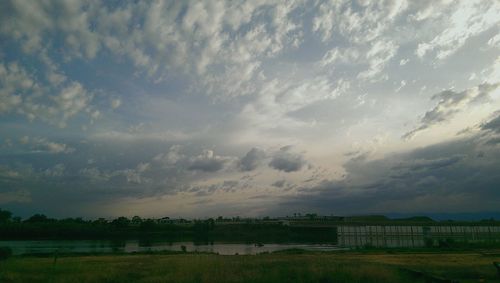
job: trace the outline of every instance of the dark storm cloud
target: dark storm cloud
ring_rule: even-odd
[[[240,159],[239,166],[242,171],[251,171],[258,167],[259,163],[267,156],[263,150],[256,148],[252,148],[245,156]]]
[[[0,202],[2,206],[14,209],[24,216],[37,212],[42,212],[53,215],[65,215],[64,211],[57,208],[56,203],[64,202],[66,209],[70,204],[77,214],[77,208],[94,203],[113,201],[124,198],[140,198],[163,195],[170,195],[189,190],[190,184],[205,174],[221,170],[233,158],[226,156],[218,156],[208,149],[199,154],[199,147],[182,147],[167,143],[145,142],[130,144],[104,141],[94,142],[82,142],[78,140],[65,140],[66,147],[75,149],[69,154],[62,152],[54,153],[46,151],[33,151],[31,147],[24,144],[12,146],[10,150],[16,154],[3,154],[0,166]]]
[[[275,181],[273,184],[272,182],[272,186],[279,188],[283,188],[286,184],[286,181],[284,180],[277,180],[279,181]]]
[[[214,155],[213,151],[207,150],[200,155],[194,158],[190,161],[190,165],[188,167],[189,170],[193,170],[207,172],[215,172],[221,170],[224,166],[224,165],[228,160],[225,158],[220,156]]]
[[[434,108],[426,112],[420,121],[420,126],[406,133],[403,137],[405,139],[411,139],[415,134],[432,126],[449,120],[459,112],[463,110],[467,107],[476,103],[484,102],[489,100],[489,94],[493,91],[497,89],[500,83],[492,84],[484,83],[475,87],[464,90],[460,92],[456,92],[452,90],[446,90],[432,96],[431,100],[437,100],[438,102]]]
[[[314,208],[317,212],[328,213],[342,213],[346,214],[402,212],[440,212],[467,211],[472,212],[497,210],[500,205],[500,173],[500,147],[484,145],[485,132],[483,131],[471,137],[424,147],[407,153],[390,155],[381,159],[372,160],[352,159],[344,165],[347,172],[344,180],[326,180],[315,186],[301,188],[299,196],[287,197],[280,206],[280,210],[292,207],[306,209]],[[491,129],[498,118],[495,118],[484,124],[484,129]]]
[[[286,146],[281,148],[275,153],[272,159],[269,164],[269,166],[277,170],[288,172],[293,172],[301,170],[303,166],[307,164],[307,163],[301,154],[292,152],[292,146]]]
[[[425,159],[421,160],[416,160],[409,163],[411,164],[399,166],[399,168],[403,168],[415,171],[418,170],[436,170],[445,167],[450,166],[460,161],[463,157],[464,156],[458,155],[456,156],[448,157],[429,160]]]
[[[189,188],[188,192],[193,193],[197,196],[206,196],[211,195],[217,191],[222,192],[233,192],[239,189],[240,188],[240,184],[238,181],[234,180],[225,180],[224,182],[208,185],[196,185]]]
[[[500,111],[496,111],[494,115],[494,118],[490,120],[482,125],[481,124],[481,129],[486,130],[488,130],[495,133],[500,133]]]

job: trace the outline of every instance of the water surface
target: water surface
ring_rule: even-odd
[[[196,244],[192,242],[145,242],[137,240],[118,241],[94,240],[69,240],[65,241],[57,240],[42,240],[38,241],[0,241],[0,246],[6,246],[11,248],[14,255],[31,254],[53,253],[57,251],[60,253],[108,253],[112,252],[123,253],[156,251],[181,251],[184,246],[187,252],[204,252],[217,253],[223,255],[233,255],[237,254],[244,255],[252,255],[267,252],[272,252],[289,249],[297,249],[321,251],[343,250],[337,246],[333,245],[301,244],[266,244],[259,246],[253,244],[233,243]]]

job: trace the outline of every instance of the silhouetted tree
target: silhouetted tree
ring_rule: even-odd
[[[108,220],[107,220],[104,218],[99,218],[95,220],[94,219],[93,224],[102,225],[108,224]]]
[[[208,226],[208,230],[213,230],[215,226],[215,220],[212,218],[208,218],[210,219],[206,220],[206,222]]]
[[[141,217],[137,216],[134,216],[132,219],[131,223],[135,225],[139,225],[143,222],[142,221]]]
[[[122,216],[115,219],[111,222],[111,224],[117,227],[123,228],[128,226],[130,222],[130,220],[126,217],[125,217]]]
[[[11,221],[10,220],[12,216],[12,213],[9,211],[0,209],[0,223]]]
[[[49,217],[48,219],[47,216],[43,214],[36,214],[24,221],[30,223],[47,222],[49,221]]]

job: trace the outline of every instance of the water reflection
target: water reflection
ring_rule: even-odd
[[[485,242],[500,242],[500,226],[452,226],[448,225],[418,226],[401,225],[397,226],[373,226],[365,225],[351,226],[343,225],[336,228],[337,235],[332,241],[337,241],[338,245],[288,244],[270,244],[260,245],[236,243],[190,242],[166,242],[146,240],[108,241],[91,240],[65,241],[0,241],[0,246],[9,246],[15,255],[37,253],[53,253],[57,251],[64,253],[120,253],[170,251],[204,252],[231,255],[237,254],[246,255],[277,251],[287,249],[297,249],[323,251],[329,251],[362,246],[387,247],[421,247],[429,245],[438,245],[444,242],[466,242],[470,243]]]
[[[57,251],[61,253],[121,253],[171,251],[181,252],[183,245],[187,252],[202,252],[215,253],[223,255],[233,255],[237,254],[244,255],[250,255],[268,252],[273,252],[288,249],[296,249],[325,251],[338,250],[342,248],[332,245],[294,244],[266,244],[261,246],[252,244],[220,243],[213,243],[199,244],[191,242],[156,242],[144,240],[110,241],[87,240],[69,241],[58,241],[44,240],[42,241],[0,241],[0,246],[6,246],[12,249],[14,255],[30,254],[53,253]]]

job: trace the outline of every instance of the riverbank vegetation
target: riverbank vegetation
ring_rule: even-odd
[[[99,218],[90,220],[79,218],[54,219],[42,214],[36,214],[25,219],[14,217],[10,211],[0,209],[0,240],[4,240],[81,239],[159,239],[167,241],[190,241],[204,243],[215,241],[224,242],[273,243],[307,242],[312,243],[326,243],[333,244],[337,242],[337,225],[344,225],[459,225],[465,223],[449,221],[438,222],[426,217],[415,217],[403,219],[390,219],[384,216],[358,216],[354,217],[320,216],[315,214],[295,215],[287,217],[275,218],[266,217],[258,218],[242,218],[238,217],[226,218],[221,217],[202,219],[172,219],[168,217],[158,218],[143,218],[136,216],[129,218],[123,216],[112,219]],[[467,222],[467,225],[500,225],[500,222],[490,219],[476,222]]]

